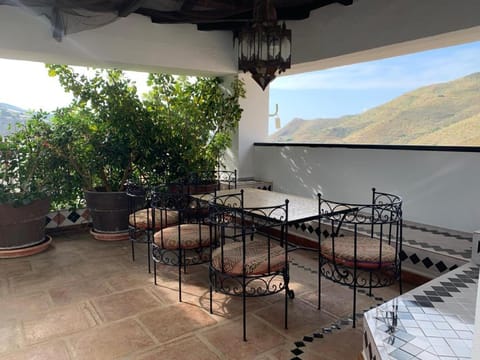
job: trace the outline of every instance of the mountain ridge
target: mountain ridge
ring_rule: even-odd
[[[288,142],[313,142],[347,144],[383,144],[448,145],[480,145],[480,126],[474,126],[475,121],[480,121],[480,73],[475,73],[447,82],[425,86],[406,93],[388,102],[356,115],[349,115],[337,118],[306,120],[296,118],[269,137],[269,141]],[[469,131],[461,131],[463,127],[468,127]]]

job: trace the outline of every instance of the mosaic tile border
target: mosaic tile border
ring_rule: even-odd
[[[87,224],[91,222],[90,213],[86,207],[81,209],[71,210],[65,210],[54,212],[47,214],[46,219],[46,229],[53,229],[62,228],[70,226],[83,224]]]

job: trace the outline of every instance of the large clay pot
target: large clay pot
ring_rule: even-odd
[[[5,204],[0,204],[0,257],[14,257],[30,255],[45,250],[52,239],[45,235],[46,216],[48,213],[50,205],[50,198],[45,199],[37,200],[25,206],[15,207]]]
[[[84,191],[85,197],[92,221],[93,225],[92,235],[97,239],[102,240],[119,240],[128,239],[128,219],[129,215],[128,206],[128,198],[125,192],[112,192],[90,191]]]

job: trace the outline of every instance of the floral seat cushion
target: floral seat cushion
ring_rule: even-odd
[[[357,236],[357,267],[365,269],[377,269],[394,265],[396,252],[394,247],[382,242],[381,255],[381,262],[380,259],[380,239],[375,238],[371,238],[367,236]],[[355,263],[354,254],[354,236],[345,236],[343,237],[336,237],[332,242],[332,238],[322,240],[321,247],[321,252],[323,256],[331,261],[335,260],[336,264],[354,268]],[[332,245],[334,241],[334,254]]]
[[[268,261],[268,254],[267,241],[263,239],[259,240],[248,241],[246,248],[246,258],[245,263],[246,271],[246,275],[259,275],[271,273],[278,271],[284,268],[286,264],[285,259],[285,250],[277,244],[270,243],[270,264]],[[222,249],[218,248],[213,251],[212,258],[212,267],[230,275],[242,275],[243,271],[242,268],[242,241],[225,244],[223,247],[223,263],[222,260]]]
[[[154,234],[154,242],[159,248],[170,250],[175,250],[180,248],[185,249],[193,249],[202,247],[206,247],[210,245],[210,228],[208,225],[190,224],[180,224],[180,240],[179,237],[179,226],[171,226],[158,231]]]
[[[129,219],[130,225],[134,226],[139,229],[145,230],[152,227],[152,209],[142,209],[130,214]],[[163,211],[155,210],[155,230],[160,230],[162,226],[165,227],[174,225],[178,223],[178,211]],[[161,213],[163,216],[163,221],[161,221]],[[147,218],[150,217],[150,219]]]

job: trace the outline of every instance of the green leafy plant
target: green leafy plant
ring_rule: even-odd
[[[83,190],[116,191],[123,191],[125,183],[138,170],[138,166],[145,163],[143,149],[151,145],[149,137],[152,131],[152,121],[137,93],[136,87],[118,70],[96,70],[92,77],[75,73],[72,68],[62,65],[48,65],[49,75],[57,77],[64,89],[72,94],[74,98],[70,106],[56,110],[52,119],[52,135],[50,141],[51,147],[55,152],[76,175],[80,182]]]
[[[242,112],[238,99],[244,95],[243,83],[235,78],[228,87],[218,78],[200,78],[178,77],[161,74],[150,74],[148,83],[150,90],[142,101],[133,83],[119,70],[96,70],[88,76],[77,73],[70,67],[62,65],[47,65],[50,75],[57,77],[62,87],[74,96],[70,105],[56,110],[50,120],[50,131],[48,135],[48,147],[66,176],[57,180],[76,198],[81,197],[84,190],[111,191],[123,191],[128,180],[137,179],[159,183],[174,181],[195,172],[213,170],[218,166],[220,158],[231,142],[232,134],[236,128]]]
[[[230,146],[233,134],[241,117],[242,110],[238,100],[246,94],[242,83],[237,77],[228,85],[224,84],[221,78],[197,77],[199,78],[179,77],[163,74],[150,74],[148,82],[151,88],[146,98],[145,103],[152,117],[156,129],[162,129],[163,157],[159,160],[149,159],[150,163],[155,163],[158,172],[162,172],[168,181],[173,181],[187,177],[193,173],[211,171],[217,168],[226,149]]]
[[[47,115],[43,112],[33,113],[29,120],[23,125],[18,125],[18,130],[10,135],[4,137],[0,143],[0,204],[8,204],[17,207],[28,204],[36,200],[47,198],[58,191],[59,189],[55,187],[55,177],[46,170],[50,168],[53,161],[45,140],[49,131],[49,127],[45,119]]]

